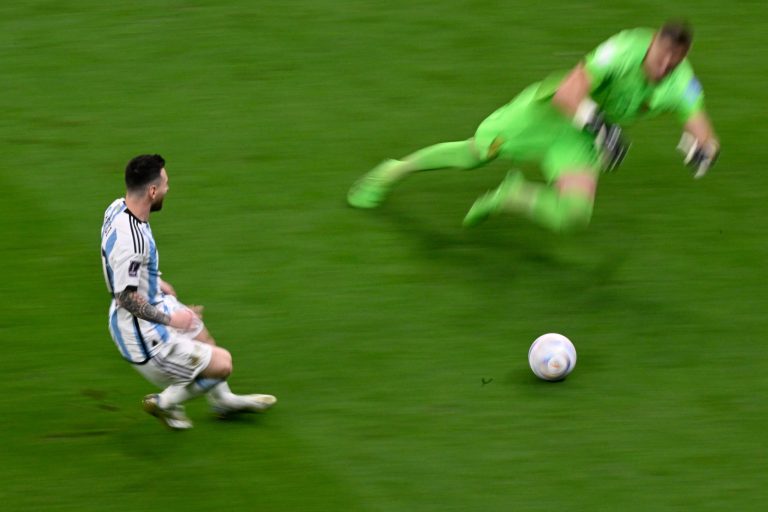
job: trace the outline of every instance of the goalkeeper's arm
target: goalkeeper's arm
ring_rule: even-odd
[[[685,123],[683,135],[678,145],[678,150],[684,154],[684,163],[694,171],[694,178],[700,178],[704,176],[718,158],[720,150],[720,145],[708,116],[703,112],[699,112]]]
[[[605,162],[605,170],[610,171],[616,169],[623,159],[629,147],[622,137],[620,127],[607,122],[598,105],[590,98],[589,93],[591,84],[589,76],[583,65],[579,64],[569,74],[561,84],[553,97],[552,102],[564,115],[570,119],[577,128],[585,130],[595,136],[595,143],[602,151]]]

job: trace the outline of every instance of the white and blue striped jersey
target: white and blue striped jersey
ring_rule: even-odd
[[[169,340],[169,332],[166,326],[137,318],[118,304],[114,297],[129,287],[135,289],[152,304],[168,313],[171,312],[164,302],[164,295],[160,289],[159,255],[149,224],[136,218],[128,209],[122,197],[112,202],[105,212],[101,235],[101,252],[104,275],[109,292],[113,297],[109,312],[109,329],[113,339],[124,358],[135,364],[145,364],[160,348],[161,344]]]

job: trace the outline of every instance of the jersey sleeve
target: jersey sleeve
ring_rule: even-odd
[[[140,281],[140,273],[143,265],[145,265],[145,256],[134,247],[131,235],[118,232],[117,242],[109,256],[109,264],[113,273],[114,294],[117,295],[129,287],[138,288]]]
[[[658,104],[663,110],[675,113],[681,123],[685,123],[698,113],[704,111],[704,98],[703,87],[695,75],[692,66],[684,60],[670,77],[668,83],[659,90]]]
[[[698,113],[704,111],[704,98],[703,87],[691,69],[680,81],[677,85],[675,95],[672,100],[675,106],[674,110],[677,114],[680,122],[685,123]]]
[[[695,115],[704,110],[704,100],[703,87],[695,76],[692,76],[685,88],[678,106],[677,111],[679,119],[683,123],[688,121]]]

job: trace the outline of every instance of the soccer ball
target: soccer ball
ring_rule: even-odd
[[[537,338],[530,347],[528,357],[530,366],[534,374],[541,379],[549,381],[557,381],[565,379],[575,367],[577,359],[575,347],[567,337],[556,333],[548,333]]]

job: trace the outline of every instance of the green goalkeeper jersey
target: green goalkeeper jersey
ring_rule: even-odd
[[[584,64],[591,81],[591,97],[600,107],[609,122],[626,125],[638,120],[667,112],[675,113],[680,121],[684,123],[697,113],[703,110],[703,93],[701,85],[695,76],[691,65],[686,58],[668,75],[657,83],[649,82],[643,70],[643,61],[653,38],[654,30],[641,28],[620,32],[603,43],[585,57]],[[565,75],[559,73],[548,78],[540,84],[537,98],[542,99],[552,97]]]

